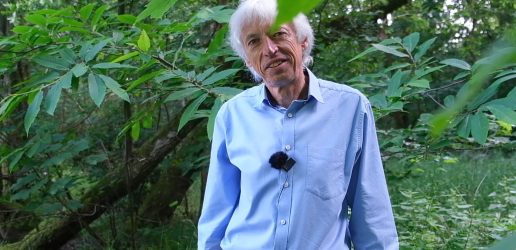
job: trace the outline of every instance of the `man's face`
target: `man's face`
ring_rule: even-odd
[[[298,42],[295,31],[291,25],[282,25],[278,31],[272,32],[269,29],[269,25],[260,25],[250,22],[244,26],[242,31],[241,40],[243,43],[247,59],[246,64],[254,69],[264,80],[269,87],[284,87],[296,80],[302,79],[303,74],[302,67],[302,56],[303,50],[306,46],[306,40],[302,42]]]

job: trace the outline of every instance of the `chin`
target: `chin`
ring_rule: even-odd
[[[289,79],[291,78],[287,79],[272,79],[268,81],[266,81],[266,85],[267,85],[271,87],[285,87],[292,84],[293,83],[293,79]]]

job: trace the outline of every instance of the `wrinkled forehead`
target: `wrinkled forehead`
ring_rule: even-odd
[[[245,41],[248,36],[255,35],[267,34],[272,33],[270,29],[274,20],[274,18],[269,19],[265,19],[258,17],[254,17],[256,18],[249,18],[244,21],[241,27],[240,38],[241,41]],[[293,24],[291,23],[287,23],[289,24],[284,24],[280,26],[292,30],[295,34],[295,29]]]
[[[268,33],[269,29],[272,25],[272,21],[260,19],[248,19],[242,24],[241,29],[240,38],[242,41],[246,39],[245,38],[251,34],[264,34]]]

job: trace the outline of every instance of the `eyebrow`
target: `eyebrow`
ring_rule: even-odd
[[[250,33],[252,34],[248,34],[245,38],[245,42],[247,42],[251,39],[259,37],[259,35],[255,33]]]

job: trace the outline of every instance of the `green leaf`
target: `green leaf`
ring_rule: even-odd
[[[406,73],[402,73],[404,72],[398,70],[389,80],[388,83],[387,96],[392,97],[400,97],[401,95],[401,90],[400,88],[402,79]]]
[[[62,18],[62,23],[68,26],[75,27],[83,27],[84,25],[84,23],[77,21],[73,19],[67,18]]]
[[[145,30],[142,29],[141,33],[137,42],[138,46],[141,50],[145,52],[148,51],[151,45],[150,43],[150,39],[147,34]]]
[[[425,79],[420,79],[411,81],[410,82],[406,84],[409,86],[415,87],[428,89],[430,88],[429,81]]]
[[[24,155],[25,151],[25,149],[24,148],[20,148],[19,152],[17,149],[16,153],[14,153],[10,160],[8,168],[10,172],[16,171],[15,170],[15,168],[23,155]]]
[[[224,44],[225,40],[225,35],[227,34],[228,30],[228,26],[226,25],[224,26],[216,32],[208,47],[207,52],[208,54],[213,53],[219,50],[220,47]]]
[[[66,89],[70,89],[72,86],[73,73],[70,71],[59,78],[58,83],[61,87]]]
[[[113,79],[107,76],[103,75],[99,75],[100,77],[104,82],[106,86],[118,96],[122,99],[128,102],[130,102],[129,96],[128,95],[126,91],[122,89],[118,83]]]
[[[495,117],[499,120],[501,120],[508,123],[512,125],[516,125],[516,112],[513,110],[507,107],[500,105],[487,105],[486,108],[493,113]]]
[[[470,75],[471,72],[469,71],[463,71],[459,73],[452,79],[455,81],[459,80],[466,77],[466,76]]]
[[[35,57],[34,56],[33,61],[42,66],[48,68],[50,68],[58,70],[68,70],[68,68],[69,64],[62,60],[48,55],[39,55]]]
[[[53,182],[48,192],[52,195],[54,195],[61,192],[66,190],[68,188],[73,184],[73,180],[71,177],[67,176],[60,178]]]
[[[91,32],[83,28],[77,27],[65,26],[67,27],[63,27],[58,30],[58,31],[63,32],[71,31],[76,32],[85,33],[83,34],[88,34]]]
[[[59,53],[63,59],[67,62],[67,65],[71,65],[76,63],[77,56],[76,55],[72,49],[65,47],[59,51]]]
[[[63,208],[61,204],[62,203],[54,202],[46,202],[44,203],[43,203],[35,209],[35,214],[36,214],[40,216],[56,216]]]
[[[372,47],[370,48],[369,48],[362,52],[356,56],[349,60],[347,61],[349,62],[353,61],[362,57],[370,53],[377,51],[377,49],[373,47]]]
[[[207,128],[207,134],[210,141],[212,140],[213,136],[214,125],[216,118],[216,116],[223,103],[223,102],[221,98],[216,98],[210,112],[210,115],[208,119]]]
[[[382,71],[386,73],[390,71],[403,68],[407,67],[411,65],[410,63],[403,63],[399,64],[396,64],[385,69]]]
[[[501,72],[497,75],[496,74],[495,78],[499,78],[506,75],[512,74],[516,74],[516,69],[512,70],[505,70]]]
[[[403,108],[405,103],[400,101],[396,101],[398,102],[395,102],[390,105],[385,109],[387,110],[392,111],[396,111],[400,110],[399,111],[403,110]]]
[[[137,121],[131,126],[131,138],[135,141],[137,141],[139,139],[140,135],[140,129],[141,131],[140,123],[141,122]]]
[[[0,117],[2,116],[7,109],[11,103],[15,98],[14,96],[11,96],[1,101],[5,101],[4,102],[0,108]]]
[[[191,96],[200,91],[201,91],[201,89],[193,87],[192,88],[188,88],[177,91],[172,92],[167,98],[165,98],[164,102],[166,102],[178,100]]]
[[[451,58],[453,59],[447,59],[440,62],[442,64],[443,64],[455,67],[466,70],[471,70],[471,66],[466,62],[462,60]]]
[[[149,81],[155,77],[163,72],[165,70],[161,69],[163,70],[156,70],[150,73],[144,75],[133,81],[129,83],[128,84],[127,90],[128,92],[139,86],[143,83]]]
[[[414,55],[414,59],[417,61],[419,61],[420,58],[425,55],[430,46],[435,42],[436,38],[437,37],[435,37],[426,41],[418,47],[416,54]]]
[[[441,66],[432,67],[427,69],[420,69],[415,71],[415,76],[416,74],[417,78],[420,78],[435,71],[437,71],[445,67],[445,65],[441,65]]]
[[[40,110],[40,106],[43,98],[43,93],[41,89],[40,89],[35,96],[31,103],[30,103],[27,111],[24,118],[24,127],[27,134],[28,135],[29,130],[38,114]]]
[[[79,77],[83,75],[88,71],[88,67],[83,63],[79,63],[75,65],[71,70],[74,76]]]
[[[25,200],[28,199],[31,193],[31,190],[29,189],[22,189],[22,190],[12,195],[10,198],[11,201],[21,200]]]
[[[55,110],[61,94],[62,88],[59,84],[54,84],[47,93],[45,100],[46,112],[51,115],[53,115]]]
[[[37,14],[33,14],[25,17],[25,21],[26,20],[31,23],[42,26],[44,27],[46,24],[46,19],[43,15]]]
[[[145,128],[151,128],[153,123],[153,118],[151,113],[150,115],[148,115],[143,118],[142,125]]]
[[[90,49],[88,50],[84,57],[85,62],[88,62],[95,58],[95,57],[107,44],[110,40],[111,39],[106,39],[104,40],[103,40],[98,43]]]
[[[99,108],[104,99],[106,91],[106,87],[102,79],[96,75],[92,73],[91,72],[88,76],[88,84],[89,92],[90,96],[94,102]]]
[[[177,0],[151,0],[146,6],[146,8],[137,16],[136,21],[137,22],[138,22],[144,19],[149,16],[154,19],[158,19],[163,17],[162,16],[172,7],[173,7]]]
[[[91,3],[81,8],[79,12],[80,14],[80,18],[84,21],[86,21],[90,16],[94,7],[95,7],[96,3]]]
[[[410,53],[413,51],[419,41],[420,35],[418,32],[414,32],[404,38],[403,39],[403,45],[406,50]]]
[[[495,81],[488,87],[479,94],[471,103],[467,105],[467,109],[469,110],[473,110],[477,108],[479,106],[486,102],[497,93],[499,88],[501,84],[509,80],[516,78],[516,74],[511,74],[513,75],[507,75],[503,77],[499,78]],[[468,85],[464,85],[459,91],[459,93],[466,91],[464,88]]]
[[[21,26],[16,26],[12,28],[12,31],[17,34],[25,34],[31,32],[33,29],[33,27],[29,26],[25,26],[19,25]]]
[[[126,54],[123,55],[113,60],[112,63],[115,63],[123,61],[131,58],[135,56],[139,55],[139,51],[133,51],[133,52]]]
[[[242,90],[237,88],[227,87],[217,87],[210,89],[215,93],[224,96],[225,99],[229,99],[234,96],[239,94]]]
[[[214,72],[217,68],[218,67],[210,67],[210,68],[206,70],[200,74],[196,76],[197,81],[201,81],[202,82],[204,80]]]
[[[94,31],[96,28],[96,26],[99,21],[101,17],[108,7],[108,5],[103,5],[97,9],[94,13],[91,21],[91,25],[93,28]]]
[[[379,109],[385,108],[388,106],[388,102],[385,95],[383,94],[378,94],[371,96],[369,99],[372,105],[376,108],[381,108]]]
[[[133,25],[136,21],[137,17],[133,15],[127,14],[123,15],[119,15],[118,14],[117,19],[122,23]]]
[[[307,13],[317,6],[321,0],[300,0],[296,1],[296,4],[292,4],[291,0],[277,0],[277,6],[278,14],[274,23],[271,27],[271,30],[278,30],[282,24],[290,22],[297,15],[302,12]]]
[[[85,162],[90,165],[96,165],[100,162],[102,162],[108,159],[107,155],[105,153],[102,153],[98,154],[90,155],[84,158]]]
[[[486,142],[488,134],[489,126],[489,122],[487,117],[481,112],[477,112],[476,114],[471,116],[471,131],[472,135],[476,142],[480,144],[484,144]]]
[[[27,184],[33,183],[37,178],[37,175],[34,173],[32,173],[28,172],[30,173],[25,176],[18,178],[15,184],[11,186],[11,190],[13,191],[17,191],[22,189],[27,186]]]
[[[178,131],[180,131],[188,121],[190,121],[192,117],[198,109],[199,107],[202,103],[207,98],[208,94],[206,93],[196,99],[191,103],[189,105],[185,110],[182,115],[179,122]]]
[[[72,211],[77,211],[84,206],[79,200],[67,200],[66,203],[66,208],[71,210]]]
[[[471,130],[471,115],[467,115],[461,122],[459,125],[457,132],[457,134],[461,137],[466,139],[469,138]]]
[[[390,54],[400,57],[408,57],[408,55],[396,50],[396,47],[391,46],[387,46],[380,44],[373,44],[372,46],[379,50],[384,52]]]
[[[92,68],[103,69],[123,68],[129,68],[133,69],[138,68],[131,65],[126,64],[112,63],[99,63],[94,65],[93,64]]]
[[[223,79],[225,79],[233,76],[241,69],[227,69],[229,70],[224,70],[216,73],[212,75],[203,81],[202,82],[203,85],[210,85]]]
[[[190,24],[196,25],[197,24],[203,22],[211,21],[212,20],[218,23],[228,23],[231,15],[233,14],[234,10],[225,8],[225,6],[217,6],[213,7],[206,7],[200,10],[194,17],[190,19],[186,25],[187,26]],[[171,30],[174,30],[183,29],[176,26],[177,27],[171,27]],[[181,26],[185,27],[185,25],[183,24],[179,26]]]
[[[455,96],[451,95],[449,95],[445,97],[444,100],[444,105],[447,107],[452,107],[455,102]]]

